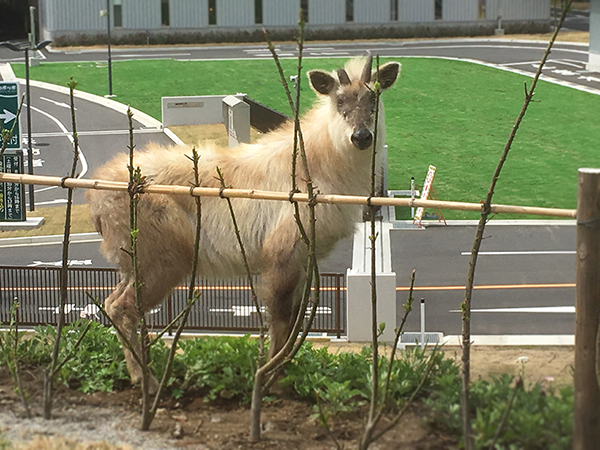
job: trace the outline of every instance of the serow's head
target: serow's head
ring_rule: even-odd
[[[389,89],[396,81],[401,68],[400,63],[390,62],[381,66],[378,74],[372,69],[372,57],[369,57],[363,65],[363,59],[351,60],[345,67],[331,73],[320,70],[313,70],[307,73],[312,88],[318,95],[329,99],[334,107],[333,109],[345,125],[345,133],[349,135],[348,138],[357,149],[364,150],[368,149],[373,144],[374,116],[376,105],[376,95],[373,87],[376,78],[380,85],[380,92]]]

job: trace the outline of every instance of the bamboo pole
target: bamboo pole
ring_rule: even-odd
[[[599,384],[600,356],[599,352],[600,282],[600,169],[579,169],[579,180],[576,252],[577,256],[576,283],[576,318],[575,341],[574,398],[574,450],[597,449],[600,442],[600,391]]]
[[[251,189],[224,189],[208,187],[199,187],[191,188],[187,186],[149,184],[144,186],[144,192],[150,194],[180,195],[204,197],[212,197],[243,198],[259,200],[284,201],[290,201],[290,192],[267,191]],[[122,191],[127,192],[128,182],[107,181],[91,179],[65,178],[46,176],[19,174],[0,173],[0,182],[5,182],[51,186],[63,186],[69,188],[75,188]],[[481,212],[481,203],[475,203],[429,200],[404,198],[372,197],[371,205],[418,207]],[[490,209],[492,214],[502,213],[535,215],[568,218],[576,218],[576,209],[565,209],[493,204]],[[331,194],[318,194],[315,199],[316,203],[329,204],[343,204],[368,205],[369,197]],[[304,193],[294,193],[291,200],[303,203],[308,203],[310,197]]]

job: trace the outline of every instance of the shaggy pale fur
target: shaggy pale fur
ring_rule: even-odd
[[[365,195],[369,193],[371,149],[359,150],[350,137],[359,129],[373,131],[372,105],[366,103],[373,83],[361,81],[360,71],[366,62],[354,60],[345,67],[351,83],[341,84],[339,73],[309,72],[310,83],[320,96],[318,103],[301,121],[310,173],[314,184],[320,192]],[[291,203],[285,202],[232,199],[251,270],[260,275],[259,296],[270,312],[271,356],[282,347],[288,337],[297,309],[307,256],[307,249],[300,239]],[[190,273],[193,256],[194,231],[196,222],[194,201],[191,197],[143,194],[139,203],[138,220],[139,232],[138,239],[139,273],[143,283],[141,294],[144,312],[160,304],[170,291]],[[199,148],[201,185],[219,187],[214,168],[221,167],[228,186],[288,192],[291,188],[291,165],[293,138],[293,123],[262,137],[256,144],[244,144],[234,149]],[[89,190],[87,196],[91,205],[93,223],[104,239],[101,248],[103,255],[120,268],[121,282],[105,302],[106,311],[135,344],[139,318],[135,307],[131,259],[121,248],[130,249],[129,214],[129,196],[122,192]],[[244,276],[245,272],[226,202],[218,198],[203,198],[199,274],[206,278]],[[154,144],[135,154],[135,162],[149,183],[159,184],[190,185],[193,179],[192,163],[184,156],[192,154],[190,148],[178,146],[167,148]],[[353,234],[355,222],[360,220],[361,207],[346,205],[320,205],[316,209],[318,258],[324,258],[338,241]],[[128,156],[122,153],[95,172],[96,179],[124,181],[128,179]],[[395,62],[381,67],[380,77],[387,76],[380,84],[387,89],[395,82],[400,66]],[[129,353],[125,351],[133,381],[139,381],[141,371]],[[378,139],[379,147],[385,140],[384,120],[381,114]],[[298,185],[305,192],[305,178],[298,158]],[[306,205],[301,205],[302,213],[307,218]]]

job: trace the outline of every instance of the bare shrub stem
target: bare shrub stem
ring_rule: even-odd
[[[10,307],[10,319],[9,328],[4,341],[0,336],[0,350],[4,353],[7,366],[15,384],[15,390],[20,397],[27,419],[32,417],[26,393],[22,385],[22,381],[20,375],[20,370],[18,350],[20,341],[19,330],[19,309],[20,305],[16,296]]]
[[[491,213],[492,198],[503,167],[522,121],[534,95],[535,88],[559,31],[570,8],[573,0],[568,0],[563,6],[563,10],[560,19],[548,44],[529,89],[525,86],[525,99],[521,110],[514,124],[492,178],[489,189],[481,207],[481,215],[474,240],[468,269],[464,300],[461,306],[462,316],[462,342],[461,375],[462,380],[461,399],[461,410],[465,450],[475,449],[471,434],[471,421],[469,403],[470,373],[470,357],[471,335],[470,321],[471,303],[475,272],[478,255],[481,245],[486,224]]]
[[[310,174],[301,127],[299,113],[304,35],[305,23],[300,9],[299,20],[299,35],[297,40],[299,53],[297,68],[297,81],[298,85],[295,102],[290,92],[278,57],[273,44],[265,30],[264,32],[268,47],[274,59],[294,117],[294,130],[292,160],[292,187],[289,198],[294,208],[294,217],[299,231],[300,237],[307,247],[307,262],[305,274],[305,284],[296,319],[289,336],[283,347],[273,358],[257,369],[252,399],[253,411],[251,419],[251,442],[257,442],[260,438],[260,404],[263,395],[275,381],[281,369],[293,359],[306,338],[313,322],[319,302],[320,284],[318,265],[316,257],[316,218],[315,211],[317,195]],[[308,197],[308,231],[302,221],[298,202],[293,200],[293,195],[299,191],[297,183],[297,158],[299,153],[301,160],[304,180],[306,184]],[[307,305],[312,302],[312,308],[308,320],[305,320]],[[311,288],[314,282],[315,297],[311,298]],[[302,334],[298,338],[299,329],[303,329]],[[263,386],[265,378],[269,378]]]
[[[53,387],[54,379],[60,369],[68,360],[72,354],[71,352],[60,364],[58,359],[61,342],[62,332],[65,325],[65,307],[68,297],[68,288],[69,250],[71,219],[71,215],[73,199],[73,188],[67,187],[67,200],[65,216],[62,251],[62,262],[60,272],[60,299],[58,321],[50,365],[45,370],[44,378],[43,401],[43,415],[46,420],[51,419],[51,415],[53,399]],[[70,174],[66,177],[75,178],[77,167],[79,160],[79,143],[76,122],[74,99],[74,90],[78,83],[71,77],[68,86],[70,90],[70,105],[72,124],[73,148],[73,158]],[[89,329],[89,323],[84,330],[75,348],[78,346]],[[70,350],[74,352],[75,349]]]
[[[262,410],[263,385],[264,373],[260,370],[263,366],[264,360],[265,326],[261,309],[255,289],[251,271],[248,262],[240,231],[232,204],[231,199],[225,198],[227,202],[234,230],[242,258],[251,292],[252,300],[259,319],[259,353],[257,359],[257,369],[255,375],[251,405],[251,415],[250,442],[258,442],[261,435],[260,422],[261,408]],[[216,169],[221,187],[226,189],[226,184],[222,170],[218,166]]]

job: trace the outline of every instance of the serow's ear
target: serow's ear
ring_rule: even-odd
[[[388,89],[394,85],[401,70],[401,64],[394,62],[389,62],[380,67],[379,72],[379,76],[380,88],[382,91]],[[374,80],[376,75],[376,71],[373,71],[372,76],[372,80]]]
[[[328,95],[332,92],[337,88],[337,80],[330,74],[324,71],[318,70],[313,70],[308,72],[308,75],[311,86],[317,93],[324,95]]]

